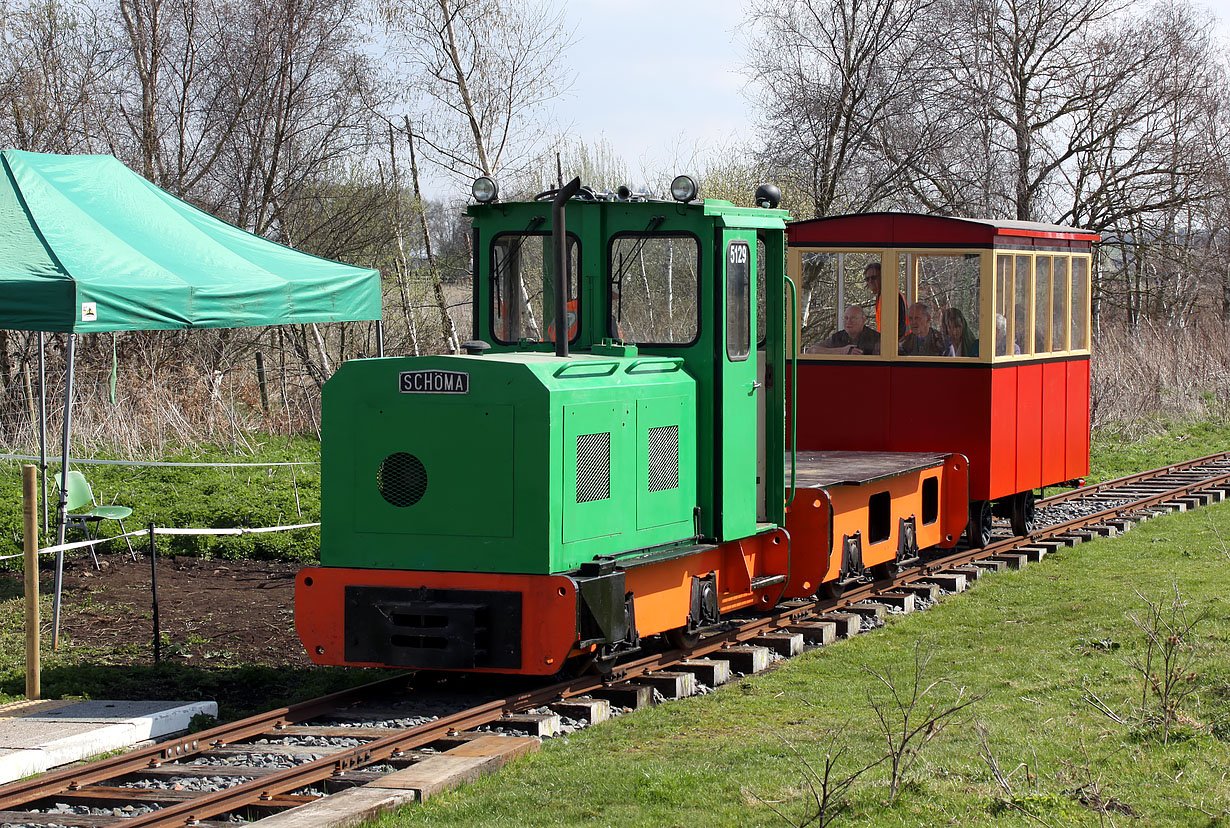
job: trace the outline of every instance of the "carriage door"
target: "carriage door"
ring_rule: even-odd
[[[749,536],[755,532],[757,517],[757,406],[759,384],[757,380],[755,297],[755,235],[753,231],[724,230],[719,234],[722,242],[715,318],[720,321],[715,362],[719,378],[715,421],[720,459],[720,476],[717,482],[720,501],[720,537],[725,540]]]

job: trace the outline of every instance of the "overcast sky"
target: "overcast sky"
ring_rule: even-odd
[[[566,14],[575,31],[575,42],[565,60],[577,77],[570,93],[555,105],[555,115],[562,127],[591,146],[604,138],[635,174],[659,171],[682,172],[697,150],[704,152],[753,138],[750,109],[744,91],[742,44],[738,41],[746,3],[742,0],[566,0]],[[1230,49],[1230,0],[1204,0],[1203,4],[1222,20],[1221,33]]]
[[[577,77],[571,94],[559,104],[557,113],[563,123],[571,123],[573,133],[589,144],[604,138],[634,171],[670,166],[676,152],[687,159],[698,142],[705,148],[751,137],[747,102],[742,94],[741,51],[734,32],[742,23],[744,3],[739,0],[570,0],[566,6],[569,20],[576,28],[576,42],[568,58]]]

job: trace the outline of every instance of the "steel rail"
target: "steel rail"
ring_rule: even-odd
[[[802,599],[782,604],[765,613],[704,636],[694,648],[650,654],[619,664],[610,677],[584,676],[517,693],[355,746],[218,791],[171,804],[151,813],[122,819],[128,828],[162,828],[166,826],[189,826],[249,805],[273,804],[286,793],[368,765],[396,757],[449,735],[498,721],[504,715],[595,692],[615,682],[626,682],[679,664],[683,660],[717,654],[727,647],[808,619],[817,619],[941,571],[1101,525],[1209,489],[1230,489],[1230,470],[1216,472],[1131,501],[1020,536],[1004,539],[979,549],[961,550],[903,571],[893,579],[858,585],[834,600]],[[0,788],[0,811],[62,794],[91,793],[90,788],[117,777],[174,762],[259,735],[274,735],[281,729],[410,684],[413,676],[399,676],[264,713],[182,738]],[[1046,499],[1039,503],[1061,502],[1092,494],[1103,494],[1144,481],[1164,482],[1165,476],[1230,459],[1230,451],[1124,477]],[[154,795],[153,789],[135,789],[131,795]]]
[[[1037,505],[1051,505],[1099,494],[1118,488],[1124,488],[1134,483],[1147,482],[1178,472],[1191,470],[1197,467],[1223,461],[1230,461],[1230,451],[1227,451],[1177,463],[1164,467],[1140,472],[1055,494],[1039,500]]]

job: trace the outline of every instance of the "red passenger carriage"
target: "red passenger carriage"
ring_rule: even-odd
[[[1083,477],[1088,472],[1090,359],[1089,340],[1091,249],[1098,235],[1072,228],[1017,221],[990,221],[895,213],[878,213],[815,219],[788,226],[788,274],[799,291],[798,396],[797,447],[799,451],[959,452],[969,459],[970,541],[984,544],[993,512],[1011,517],[1015,532],[1025,535],[1032,524],[1034,490]],[[867,331],[875,326],[878,345],[870,352],[843,344],[854,340],[840,335],[846,310],[861,307]],[[928,310],[936,337],[906,330],[905,338],[878,333],[904,329],[903,310],[916,319]],[[873,279],[878,264],[881,294],[899,301],[878,301]]]

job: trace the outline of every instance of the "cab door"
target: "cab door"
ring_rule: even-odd
[[[713,355],[716,372],[715,429],[719,476],[715,483],[720,516],[719,537],[724,541],[754,535],[757,519],[757,394],[758,390],[756,348],[756,239],[754,231],[723,229],[718,232],[720,243],[715,295],[717,307],[713,316],[718,321],[717,352]]]

